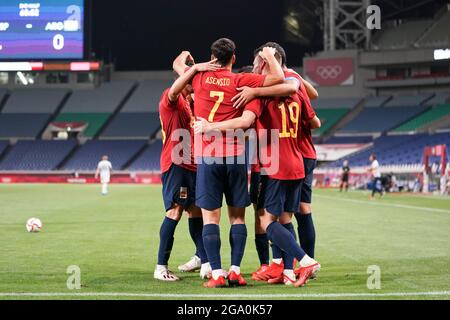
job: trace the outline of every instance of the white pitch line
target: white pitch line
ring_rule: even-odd
[[[392,203],[383,203],[376,200],[367,201],[354,199],[341,198],[332,196],[328,196],[317,194],[313,195],[316,197],[336,200],[343,201],[351,202],[355,203],[372,205],[379,206],[395,207],[400,208],[410,209],[424,211],[437,212],[442,213],[446,213],[450,214],[450,211],[448,210],[432,208],[423,207],[407,205]]]
[[[33,293],[29,292],[17,293],[0,293],[0,297],[137,297],[160,298],[332,298],[355,297],[368,297],[372,298],[383,297],[397,297],[420,296],[450,296],[450,291],[433,291],[431,292],[401,292],[379,293],[352,293],[298,294],[163,294],[141,293],[102,292],[69,293],[65,292],[41,292]]]

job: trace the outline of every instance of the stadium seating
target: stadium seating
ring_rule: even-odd
[[[414,131],[419,129],[445,116],[450,115],[450,104],[445,105],[439,105],[423,113],[400,126],[393,131],[397,132],[403,132]]]
[[[125,164],[132,159],[132,157],[136,155],[139,150],[143,148],[146,142],[143,140],[89,140],[77,150],[74,154],[63,167],[63,170],[77,170],[81,171],[86,170],[95,170],[98,162],[103,155],[108,155],[113,166],[113,169],[118,170],[122,169]]]
[[[363,143],[367,143],[372,142],[373,138],[372,136],[332,136],[323,143],[330,144],[346,144]]]
[[[421,106],[417,106],[413,107],[392,107],[370,108],[365,108],[349,123],[338,131],[342,133],[362,133],[383,132],[394,128],[416,116],[426,110],[426,108]]]
[[[130,138],[148,138],[156,133],[160,128],[159,113],[155,112],[140,113],[136,113],[121,113],[117,114],[110,124],[105,130],[101,136],[101,138],[127,137]]]
[[[100,138],[113,138],[117,137],[140,138],[148,138],[154,135],[160,129],[159,110],[159,102],[162,92],[171,85],[171,81],[163,80],[147,80],[139,83],[139,85],[121,109],[102,134]]]
[[[100,87],[93,90],[88,89],[84,90],[78,90],[74,91],[66,103],[61,113],[113,113],[126,96],[131,90],[134,84],[133,82],[125,81],[117,81],[115,82],[111,82],[103,83]]]
[[[44,114],[53,114],[61,103],[64,98],[68,93],[68,91],[63,89],[17,89],[12,92],[1,113],[12,113],[16,114],[21,113],[35,114],[39,113]]]
[[[62,122],[87,122],[88,126],[84,134],[87,137],[94,137],[100,130],[111,116],[117,109],[131,91],[135,84],[134,82],[126,81],[117,81],[102,84],[100,87],[94,90],[80,90],[74,91],[64,106],[60,114],[55,121]]]
[[[160,157],[162,146],[162,140],[157,140],[145,148],[145,150],[128,168],[128,170],[133,171],[160,171]]]
[[[335,108],[333,109],[317,109],[315,110],[318,117],[320,118],[321,122],[321,127],[313,131],[314,136],[315,135],[321,135],[325,133],[339,121],[351,110],[347,108]]]
[[[394,27],[385,27],[380,30],[374,37],[373,42],[373,49],[396,49],[405,48],[410,46],[424,33],[426,29],[432,25],[433,21],[431,20],[418,20],[416,21],[408,21]]]
[[[0,104],[8,92],[6,89],[0,88]],[[1,110],[1,104],[0,106],[0,112]]]
[[[339,109],[344,108],[351,109],[355,107],[362,99],[358,97],[351,97],[349,98],[320,98],[311,101],[312,106],[316,109],[328,109],[335,108]]]
[[[353,108],[361,101],[361,98],[351,97],[349,98],[343,98],[325,99],[321,98],[311,101],[312,105],[314,108],[318,116],[321,120],[322,124],[321,128],[314,130],[314,135],[321,135],[325,133],[336,124]]]
[[[77,143],[76,140],[56,141],[34,140],[36,141],[18,141],[8,153],[0,164],[0,170],[54,170],[75,147]]]
[[[380,107],[384,105],[390,98],[391,100],[391,96],[371,96],[367,98],[365,102],[365,107]]]
[[[7,140],[0,140],[0,158],[7,147],[8,147],[9,143]]]
[[[53,114],[61,104],[68,91],[61,89],[15,89],[11,94],[4,106],[0,115],[0,138],[36,138],[40,132],[44,129]],[[0,91],[0,101],[2,94]]]
[[[368,166],[368,158],[371,153],[375,153],[381,165],[398,165],[421,164],[423,160],[423,151],[424,147],[440,144],[445,144],[450,145],[450,134],[446,133],[439,133],[430,135],[426,134],[404,135],[382,136],[374,141],[373,146],[360,152],[345,158],[349,160],[350,166]],[[329,165],[331,167],[337,167],[341,166],[344,159],[334,162]]]
[[[428,100],[423,104],[430,106],[438,105],[443,104],[450,103],[450,92],[443,92],[436,94],[434,97],[429,100]]]
[[[158,112],[159,101],[162,93],[166,89],[172,85],[172,81],[164,80],[148,80],[141,82],[130,98],[125,104],[121,110],[121,112],[135,112],[139,113],[146,112]]]
[[[445,47],[450,44],[450,36],[449,32],[450,28],[450,13],[448,10],[438,21],[433,24],[417,42],[417,45],[421,47]]]
[[[431,99],[434,95],[435,94],[426,93],[425,94],[409,95],[399,95],[395,96],[390,100],[386,103],[383,105],[386,107],[397,107],[416,106],[424,104],[427,100]]]
[[[36,138],[40,132],[44,129],[50,119],[51,114],[38,113],[34,114],[24,113],[25,114],[7,113],[0,113],[0,138]]]

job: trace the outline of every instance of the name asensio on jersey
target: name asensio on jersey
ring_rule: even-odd
[[[210,76],[211,77],[207,77],[205,82],[206,84],[210,84],[220,86],[229,86],[231,81],[230,78],[218,78]]]

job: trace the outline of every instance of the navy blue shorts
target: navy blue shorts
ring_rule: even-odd
[[[249,191],[251,203],[256,204],[257,206],[259,197],[261,190],[261,182],[260,173],[258,172],[251,172],[250,183],[250,187]]]
[[[196,172],[184,168],[174,164],[172,164],[169,170],[162,174],[162,188],[165,210],[168,211],[174,203],[181,205],[185,209],[195,203]]]
[[[235,156],[233,162],[231,159],[227,165],[225,158],[220,158],[223,163],[212,163],[211,158],[205,159],[197,164],[196,199],[195,203],[198,207],[209,210],[217,209],[222,207],[222,200],[224,195],[228,206],[244,208],[251,204],[248,189],[248,175],[246,163],[237,163]]]
[[[261,193],[259,198],[260,202],[257,206],[265,209],[273,215],[280,217],[285,212],[289,212],[293,213],[297,212],[300,204],[300,192],[302,187],[303,179],[295,180],[282,180],[272,179],[267,176],[261,176]]]
[[[301,191],[301,202],[306,203],[311,203],[312,201],[312,192],[313,172],[317,161],[314,159],[304,158],[305,177],[303,183]]]

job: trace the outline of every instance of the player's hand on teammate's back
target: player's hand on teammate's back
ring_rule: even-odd
[[[238,108],[243,107],[251,101],[255,99],[257,96],[256,92],[256,88],[252,88],[245,86],[244,87],[238,88],[236,89],[240,92],[234,96],[231,100],[233,103],[234,101],[233,106],[234,108]]]
[[[199,117],[197,117],[197,119],[193,124],[194,134],[208,133],[208,132],[212,131],[211,129],[211,125],[206,119]]]
[[[208,62],[200,63],[194,65],[194,69],[195,68],[197,72],[208,71],[215,71],[221,68],[221,66],[215,62],[217,62],[217,59],[215,58]]]

